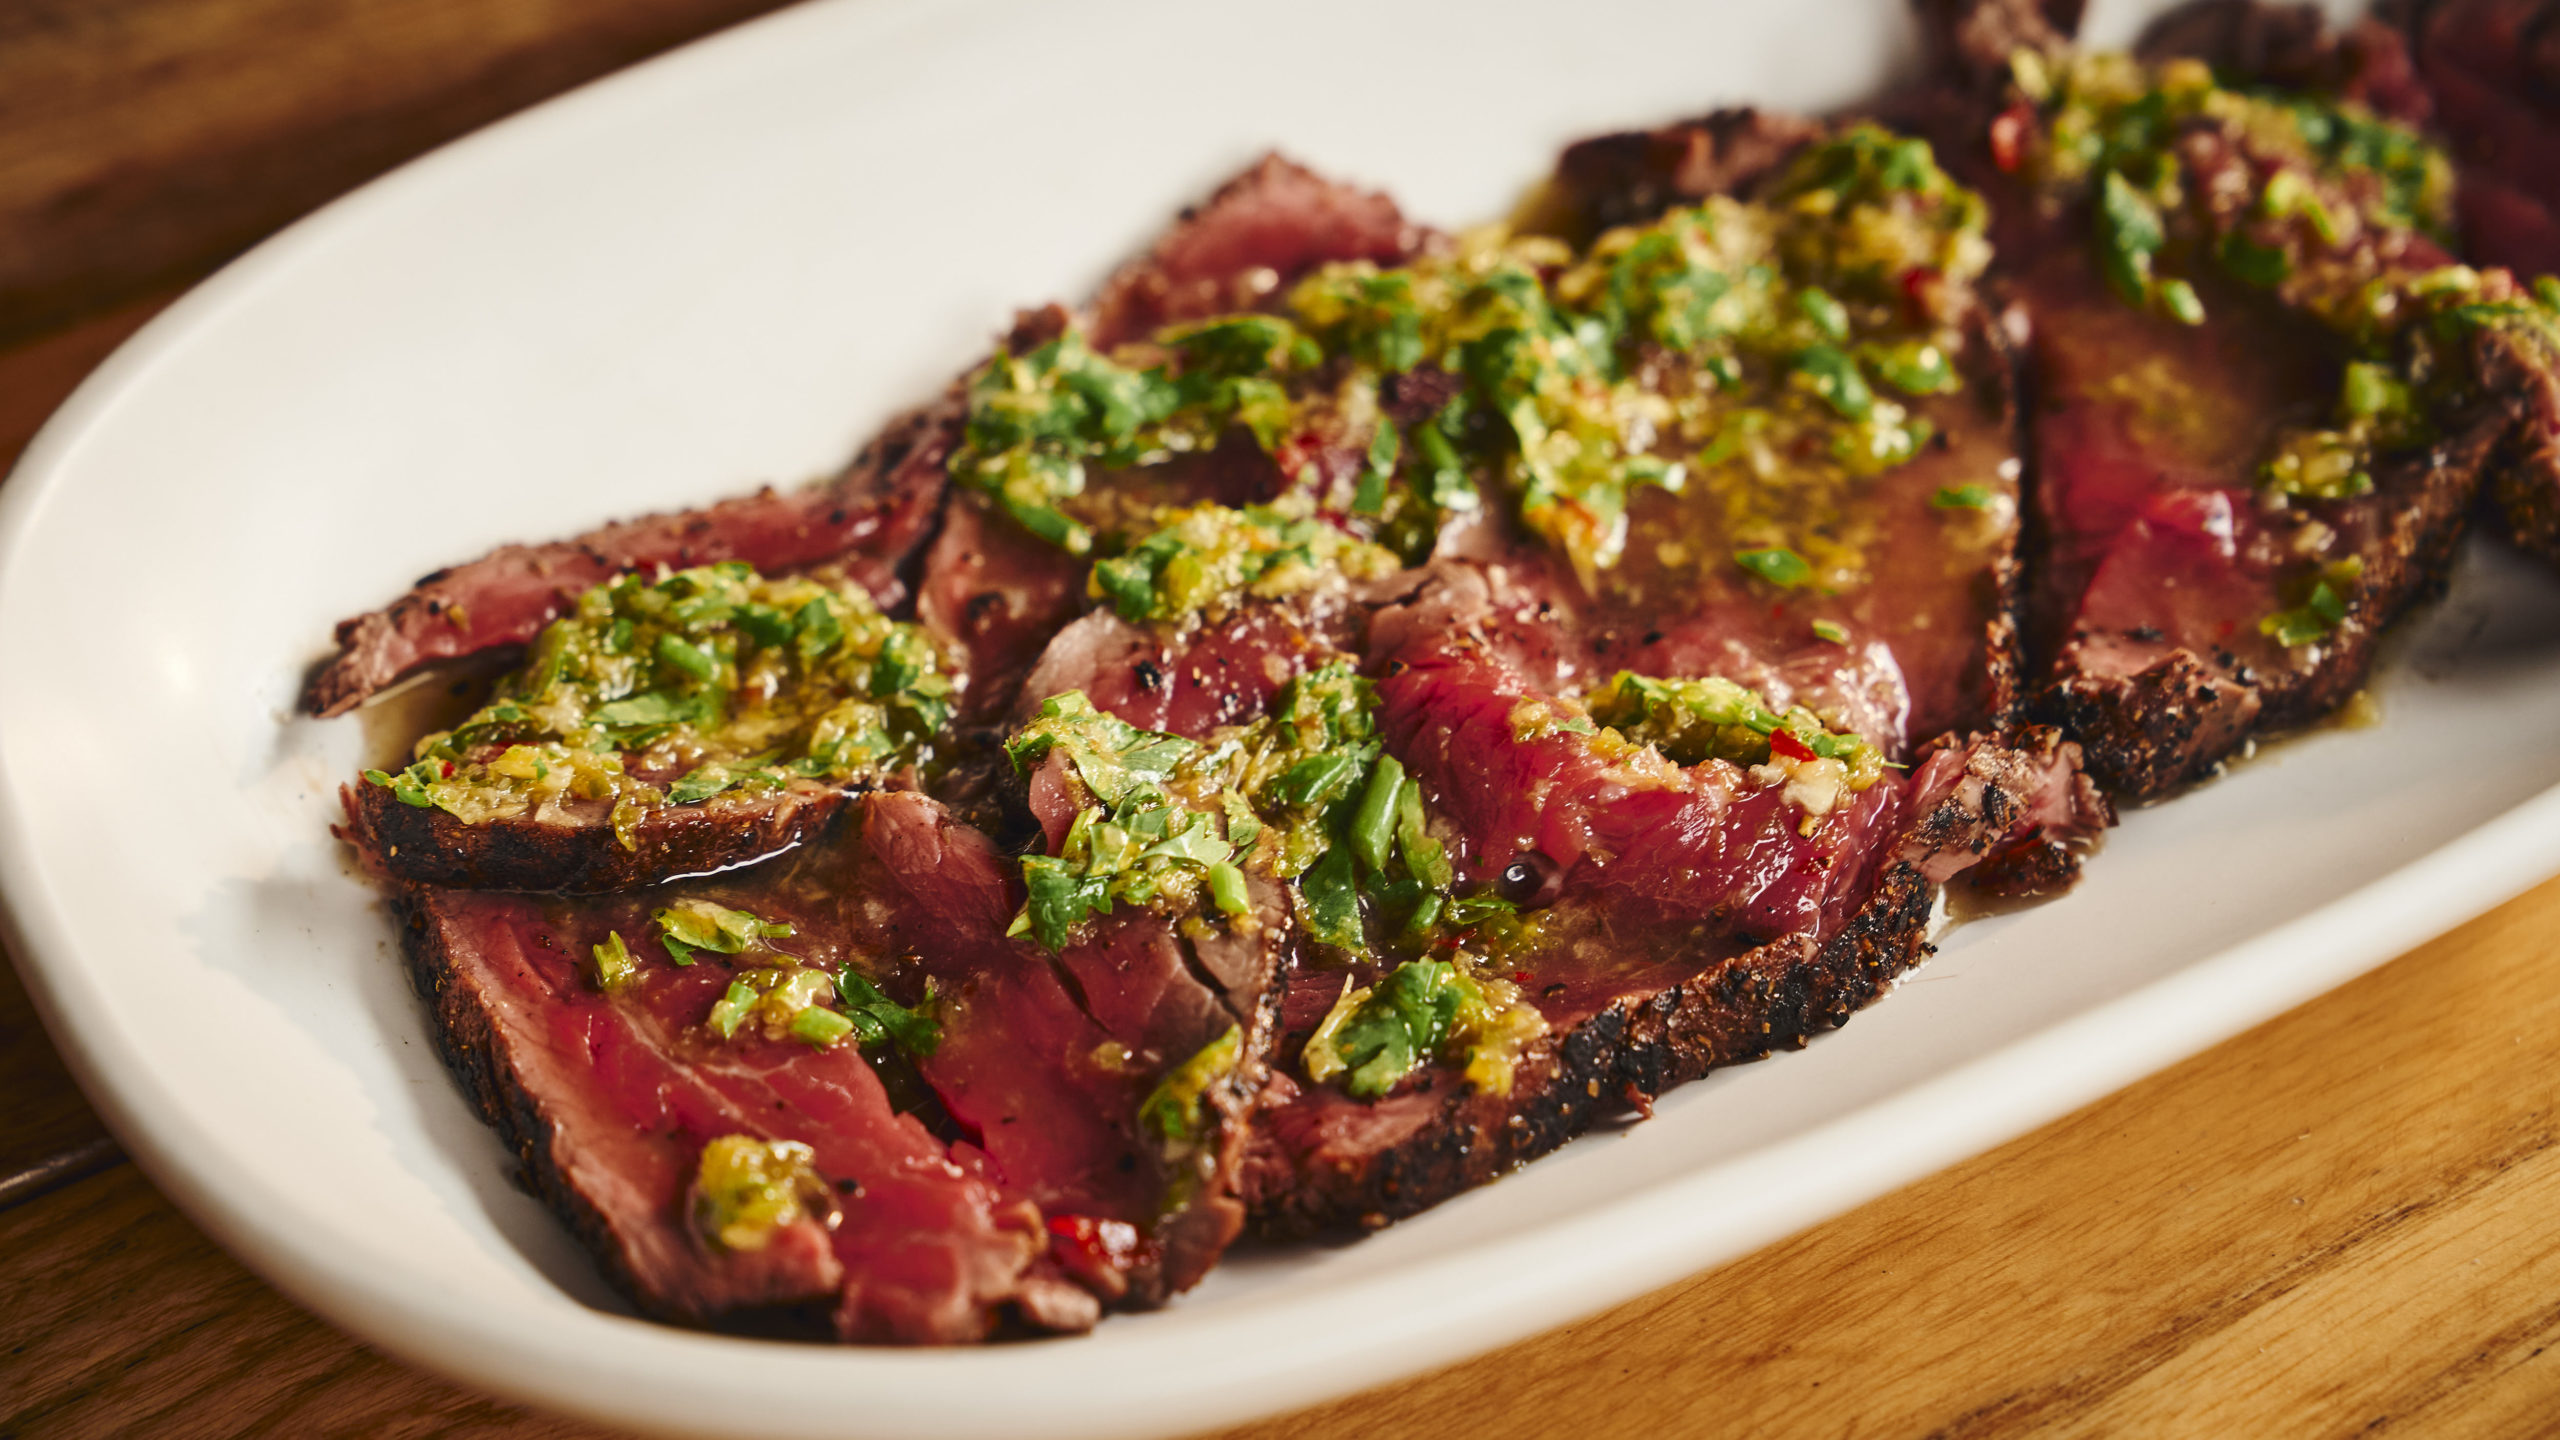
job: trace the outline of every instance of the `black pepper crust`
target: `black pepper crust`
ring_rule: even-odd
[[[368,782],[340,789],[347,822],[334,832],[357,849],[370,869],[397,880],[466,889],[596,894],[640,888],[677,878],[718,872],[774,856],[820,834],[853,792],[812,781],[796,781],[782,792],[760,797],[721,795],[699,803],[653,808],[634,828],[635,845],[624,846],[610,823],[605,802],[572,802],[583,811],[552,822],[525,816],[470,824],[438,808],[406,805],[383,786]]]
[[[1623,1007],[1611,1007],[1550,1042],[1523,1063],[1509,1096],[1482,1095],[1445,1067],[1429,1067],[1423,1081],[1445,1092],[1437,1112],[1407,1143],[1303,1169],[1264,1142],[1246,1157],[1244,1176],[1251,1229],[1266,1239],[1294,1239],[1377,1230],[1495,1178],[1558,1147],[1584,1130],[1604,1105],[1618,1102],[1617,1053],[1626,1026]],[[1284,1079],[1265,1102],[1282,1101],[1298,1092]]]
[[[2513,419],[2502,405],[2478,417],[2450,439],[2420,454],[2397,458],[2377,478],[2377,491],[2391,498],[2378,531],[2357,550],[2365,568],[2345,601],[2348,614],[2325,639],[2320,663],[2290,678],[2260,684],[2234,678],[2187,649],[2176,649],[2131,677],[2103,677],[2065,670],[2031,702],[2034,715],[2059,725],[2082,745],[2089,773],[2116,795],[2138,801],[2162,797],[2209,775],[2253,736],[2308,724],[2342,704],[2363,683],[2384,630],[2413,605],[2441,593],[2468,516],[2485,476],[2508,444]]]
[[[1936,891],[1913,866],[1898,861],[1850,924],[1817,952],[1806,940],[1774,941],[1716,965],[1676,986],[1622,999],[1564,1034],[1524,1066],[1508,1097],[1477,1093],[1447,1067],[1433,1067],[1430,1080],[1449,1091],[1437,1116],[1405,1144],[1301,1170],[1267,1153],[1250,1177],[1264,1188],[1248,1191],[1255,1233],[1274,1240],[1371,1231],[1420,1212],[1557,1149],[1603,1116],[1647,1104],[1663,1091],[1717,1068],[1804,1046],[1815,1035],[1836,1028],[1930,950],[1923,936]]]

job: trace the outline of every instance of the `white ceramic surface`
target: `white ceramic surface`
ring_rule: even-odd
[[[2174,805],[2133,814],[2069,899],[1953,930],[1940,957],[1837,1037],[1674,1094],[1650,1123],[1602,1136],[1358,1246],[1240,1256],[1168,1312],[1110,1320],[1091,1338],[946,1353],[841,1350],[716,1338],[630,1320],[550,1216],[506,1182],[507,1158],[438,1066],[379,906],[325,836],[333,788],[357,760],[358,726],[291,717],[296,681],[338,617],[385,601],[406,577],[490,545],[825,471],[892,409],[930,393],[1024,300],[1080,294],[1176,208],[1268,145],[1398,194],[1418,217],[1456,223],[1500,213],[1568,137],[1746,98],[1808,108],[1854,100],[1907,58],[1908,28],[1890,1],[1383,5],[1344,0],[1241,9],[1185,1],[845,0],[781,14],[591,88],[438,153],[293,228],[154,321],[63,409],[0,496],[0,890],[27,982],[84,1085],[152,1178],[204,1228],[292,1296],[394,1354],[501,1394],[652,1432],[806,1436],[1151,1435],[1235,1421],[1402,1376],[1571,1319],[1781,1236],[2026,1129],[2317,993],[2560,869],[2560,587],[2485,553],[2386,665],[2380,727],[2309,736]],[[2098,28],[2121,36],[2144,7],[2115,6]]]

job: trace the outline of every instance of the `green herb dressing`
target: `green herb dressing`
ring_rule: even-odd
[[[545,628],[525,666],[500,681],[496,699],[455,728],[419,740],[413,764],[398,772],[365,772],[407,805],[438,807],[469,823],[518,816],[559,800],[612,801],[611,821],[627,847],[648,812],[729,792],[767,793],[800,779],[837,782],[871,781],[928,756],[931,738],[951,718],[954,687],[924,631],[883,617],[862,587],[838,578],[765,578],[743,563],[730,562],[648,578],[630,573],[585,592],[573,613]]]
[[[1961,292],[1988,262],[1983,202],[1945,177],[1924,143],[1861,125],[1807,149],[1761,202],[1713,201],[1603,236],[1582,256],[1552,238],[1485,231],[1405,267],[1333,264],[1292,288],[1283,315],[1243,315],[1177,328],[1106,357],[1072,330],[1021,354],[999,353],[971,377],[965,442],[950,462],[955,479],[988,495],[1029,529],[1078,554],[1121,551],[1097,569],[1093,589],[1133,617],[1173,618],[1191,587],[1162,584],[1161,541],[1114,534],[1087,488],[1095,472],[1156,466],[1213,447],[1232,426],[1246,429],[1319,511],[1410,556],[1426,550],[1442,516],[1476,508],[1489,488],[1509,496],[1521,523],[1556,546],[1588,586],[1621,556],[1634,493],[1706,484],[1728,498],[1729,528],[1765,550],[1797,543],[1808,511],[1837,510],[1854,483],[1910,461],[1933,432],[1909,402],[1960,391],[1958,320],[1917,297]],[[1428,417],[1398,423],[1381,402],[1390,381],[1428,368],[1454,378],[1457,392]],[[1320,474],[1310,458],[1325,447],[1355,449],[1364,463],[1347,481]],[[1826,571],[1853,574],[1856,556],[1832,554]],[[1231,595],[1250,575],[1201,593]],[[1225,539],[1203,553],[1237,553]]]

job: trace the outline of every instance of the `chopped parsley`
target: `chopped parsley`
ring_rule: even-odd
[[[2262,618],[2258,629],[2287,648],[2312,645],[2327,637],[2348,616],[2350,599],[2363,571],[2359,556],[2323,566],[2307,580],[2300,603]]]
[[[668,955],[679,967],[692,965],[697,951],[705,950],[724,955],[737,955],[759,946],[766,939],[793,936],[795,927],[785,922],[768,922],[750,913],[699,900],[682,900],[657,910],[652,917]]]
[[[1139,729],[1095,708],[1081,691],[1072,691],[1046,699],[1035,719],[1007,742],[1007,753],[1018,773],[1028,776],[1054,753],[1063,753],[1089,801],[1076,816],[1054,854],[1024,857],[1026,902],[1007,933],[1030,936],[1050,951],[1063,949],[1080,923],[1126,904],[1180,911],[1206,893],[1242,901],[1241,877],[1213,887],[1211,872],[1229,868],[1236,849],[1224,809],[1193,805],[1169,786],[1202,749],[1187,739]],[[1187,792],[1197,789],[1196,772],[1185,775]]]
[[[1242,1054],[1242,1027],[1233,1025],[1219,1037],[1171,1069],[1143,1101],[1139,1110],[1139,1125],[1169,1153],[1182,1154],[1194,1150],[1210,1135],[1215,1123],[1207,1100],[1210,1089],[1234,1074]]]
[[[1814,577],[1814,567],[1801,555],[1785,546],[1737,551],[1734,558],[1739,566],[1768,583],[1786,588],[1802,586]]]
[[[691,1221],[703,1239],[728,1251],[752,1252],[764,1249],[778,1230],[803,1220],[832,1213],[833,1197],[814,1167],[815,1153],[809,1145],[792,1141],[767,1141],[739,1133],[714,1138],[702,1150],[688,1204]]]
[[[951,462],[954,479],[991,496],[1027,528],[1075,552],[1100,554],[1092,588],[1132,618],[1182,611],[1165,581],[1185,542],[1115,533],[1112,506],[1085,493],[1094,473],[1155,465],[1214,446],[1232,426],[1246,427],[1311,507],[1409,555],[1425,553],[1442,516],[1478,506],[1490,480],[1513,498],[1521,522],[1559,548],[1587,586],[1621,557],[1633,497],[1646,488],[1683,492],[1702,467],[1722,467],[1721,486],[1761,486],[1777,455],[1840,486],[1909,461],[1933,432],[1901,399],[1960,390],[1956,301],[1988,262],[1985,205],[1937,167],[1928,145],[1861,124],[1806,149],[1763,202],[1717,199],[1602,236],[1581,256],[1551,237],[1487,235],[1394,269],[1359,261],[1325,266],[1283,296],[1286,315],[1241,315],[1176,329],[1101,356],[1074,330],[1020,353],[998,353],[970,379],[965,440]],[[1427,417],[1392,414],[1386,400],[1418,376],[1449,398]],[[1207,537],[1204,582],[1221,592],[1256,583],[1213,562],[1235,558],[1234,536]]]
[[[1010,931],[1059,950],[1083,921],[1130,903],[1170,912],[1205,908],[1238,918],[1249,912],[1246,868],[1299,886],[1298,921],[1308,937],[1357,955],[1377,944],[1424,945],[1453,914],[1454,869],[1441,843],[1431,836],[1421,790],[1375,737],[1371,688],[1344,660],[1292,679],[1263,718],[1202,743],[1139,729],[1098,710],[1080,691],[1053,696],[1006,747],[1018,772],[1025,775],[1063,751],[1088,800],[1053,854],[1024,858],[1027,898]]]
[[[1746,766],[1768,763],[1776,746],[1788,747],[1814,759],[1840,762],[1849,789],[1862,792],[1879,778],[1885,764],[1881,750],[1859,735],[1829,730],[1817,716],[1800,706],[1779,712],[1752,690],[1722,678],[1660,679],[1622,671],[1593,691],[1585,701],[1592,719],[1635,743],[1653,746],[1674,763],[1691,766],[1713,759]]]
[[[933,1055],[942,1037],[939,1023],[933,1016],[933,987],[928,979],[923,1003],[913,1010],[899,1005],[887,997],[874,983],[848,966],[837,971],[834,981],[846,1026],[866,1051],[890,1044],[910,1059],[919,1060]]]
[[[699,802],[733,790],[752,795],[780,789],[796,779],[868,783],[922,757],[952,713],[953,686],[924,631],[883,617],[862,587],[838,578],[765,578],[740,561],[673,572],[653,580],[632,572],[593,588],[538,638],[526,665],[499,682],[496,698],[455,728],[420,740],[413,764],[398,773],[366,772],[404,804],[439,807],[470,824],[517,816],[563,800],[611,801],[611,821],[626,846],[636,846],[636,825],[655,808]]]
[[[1339,1082],[1346,1093],[1363,1100],[1378,1100],[1427,1061],[1443,1059],[1466,1064],[1466,1077],[1481,1090],[1507,1094],[1520,1052],[1547,1030],[1544,1019],[1512,982],[1479,973],[1463,959],[1405,961],[1372,985],[1347,989],[1303,1049],[1303,1065],[1309,1078],[1319,1084]]]
[[[621,990],[637,974],[637,965],[619,932],[609,932],[607,940],[591,947],[595,978],[598,988],[610,994]]]
[[[1178,622],[1197,617],[1215,620],[1246,598],[1268,599],[1306,592],[1337,578],[1368,579],[1392,573],[1399,563],[1393,554],[1289,506],[1234,508],[1207,504],[1159,514],[1160,528],[1121,555],[1095,563],[1088,583],[1092,596],[1109,601],[1120,617],[1133,622]]]

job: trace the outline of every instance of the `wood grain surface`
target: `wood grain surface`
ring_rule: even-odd
[[[1612,1312],[1435,1375],[1233,1432],[1242,1437],[1463,1437],[2212,1435],[2560,1434],[2560,882],[2552,883],[2314,1003],[2003,1148],[1705,1276],[1663,1275],[1664,1289]],[[0,463],[6,463],[79,379],[186,283],[316,204],[441,140],[603,71],[769,6],[769,0],[0,0]],[[595,1436],[603,1431],[495,1402],[386,1360],[298,1310],[211,1245],[120,1158],[43,1037],[14,974],[0,977],[0,1436]]]

